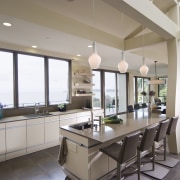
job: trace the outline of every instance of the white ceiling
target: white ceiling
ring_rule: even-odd
[[[122,39],[126,38],[139,27],[142,30],[142,25],[125,15],[108,4],[102,0],[29,0],[0,0],[0,48],[12,48],[12,49],[51,55],[66,58],[68,58],[86,63],[88,58],[92,51],[92,49],[87,47],[93,40],[97,40],[97,50],[102,59],[101,68],[117,69],[117,64],[121,59]],[[166,41],[162,41],[162,42],[141,48],[135,49],[125,53],[127,62],[129,63],[129,71],[137,72],[142,63],[142,59],[143,51],[146,58],[146,63],[150,68],[150,74],[154,74],[154,60],[158,60],[157,69],[157,74],[162,75],[167,74],[167,66],[168,62]],[[166,12],[175,4],[174,0],[168,0],[164,1],[160,0],[154,0],[154,4],[164,12]],[[1,24],[5,21],[12,23],[12,27],[6,27]],[[36,49],[32,49],[31,46],[35,44],[39,47]],[[145,29],[144,34],[151,32],[149,29]],[[139,30],[139,35],[142,35],[142,31]],[[77,57],[76,54],[81,54],[81,57]]]

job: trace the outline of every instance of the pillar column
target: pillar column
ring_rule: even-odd
[[[167,44],[168,52],[168,79],[167,98],[166,109],[167,117],[179,116],[180,117],[180,44],[177,39],[170,39],[172,40],[168,40]],[[172,134],[173,135],[168,136],[168,141],[169,151],[173,153],[179,153],[180,151],[180,118],[177,126],[176,133]]]

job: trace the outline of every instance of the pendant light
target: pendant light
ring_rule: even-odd
[[[124,50],[124,39],[123,40],[123,48],[122,55],[122,59],[118,64],[118,69],[120,72],[121,73],[126,73],[128,68],[128,64],[125,59]],[[122,27],[124,27],[124,16],[122,13]],[[123,29],[122,32],[122,38],[125,38],[123,36]]]
[[[143,43],[142,41],[143,47],[143,63],[139,70],[142,76],[146,76],[148,73],[149,69],[147,65],[145,63],[144,50],[144,26],[143,28]]]
[[[122,53],[122,62],[121,60],[118,64],[118,69],[120,72],[121,73],[126,73],[128,68],[128,64],[125,59],[124,52],[123,50]]]
[[[89,64],[92,70],[93,69],[98,69],[100,65],[101,61],[101,57],[98,55],[96,46],[96,42],[94,40],[93,45],[93,52],[88,59]],[[94,0],[93,1],[93,18],[95,22],[95,9]],[[94,22],[94,26],[95,28],[95,24]]]
[[[155,65],[155,79],[150,80],[149,83],[151,85],[161,84],[165,84],[165,81],[163,80],[158,79],[156,69],[156,65],[157,61],[154,61]]]
[[[149,69],[147,65],[145,63],[145,58],[143,56],[143,65],[139,68],[141,69],[139,69],[142,76],[146,76],[148,73]]]
[[[93,52],[91,56],[89,57],[88,61],[90,65],[91,69],[98,69],[100,65],[101,61],[101,57],[97,54],[96,43],[97,42],[93,42]]]

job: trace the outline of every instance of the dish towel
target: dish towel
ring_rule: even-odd
[[[66,162],[66,157],[68,152],[66,139],[67,138],[63,137],[61,143],[60,148],[58,161],[61,166]]]

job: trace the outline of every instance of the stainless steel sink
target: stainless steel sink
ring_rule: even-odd
[[[72,128],[79,130],[90,128],[91,128],[92,125],[88,123],[90,122],[84,122],[82,123],[76,124],[69,126]]]
[[[51,116],[53,114],[49,113],[41,113],[37,114],[32,114],[24,115],[24,117],[29,118],[36,118],[40,117]]]

